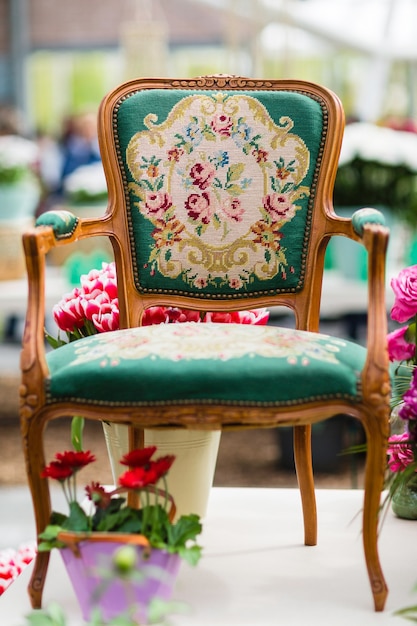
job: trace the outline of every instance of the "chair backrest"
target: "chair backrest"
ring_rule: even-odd
[[[138,312],[136,298],[144,298],[146,305],[172,303],[207,309],[248,307],[248,299],[254,304],[289,304],[295,311],[300,294],[304,307],[313,286],[320,286],[326,236],[332,213],[332,191],[343,131],[343,112],[339,99],[327,89],[300,81],[266,81],[218,76],[191,80],[139,79],[122,85],[104,99],[99,113],[99,138],[109,189],[109,210],[119,229],[114,245],[117,267],[128,286],[121,294],[120,306],[128,308],[126,325],[136,325]],[[312,306],[318,310],[320,294]]]

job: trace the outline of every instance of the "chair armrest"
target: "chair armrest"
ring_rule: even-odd
[[[44,379],[49,375],[45,352],[44,326],[45,322],[45,281],[46,255],[53,247],[70,244],[80,239],[96,236],[111,236],[112,232],[111,226],[112,216],[108,214],[98,218],[80,218],[65,210],[52,210],[42,214],[36,221],[35,227],[28,230],[23,234],[23,240],[28,280],[28,299],[26,321],[20,362],[22,374],[21,397],[21,416],[28,417],[37,405],[43,403],[44,399],[40,397],[43,392]]]
[[[352,216],[352,225],[355,233],[361,237],[363,236],[364,230],[365,225],[370,224],[378,224],[382,226],[386,225],[385,217],[381,212],[375,209],[371,208],[363,208],[354,212]]]
[[[68,238],[72,236],[80,219],[70,212],[65,210],[52,210],[44,213],[39,216],[36,221],[35,226],[48,226],[52,227],[54,235],[57,240]]]
[[[355,212],[352,217],[352,227],[367,250],[368,254],[368,308],[367,331],[367,360],[362,374],[363,384],[370,388],[374,387],[373,392],[374,411],[384,410],[384,406],[389,403],[390,385],[388,352],[387,347],[387,336],[388,330],[385,293],[386,273],[386,257],[389,235],[389,230],[385,224],[385,218],[380,211],[368,207]],[[381,388],[381,369],[386,374],[384,383]]]

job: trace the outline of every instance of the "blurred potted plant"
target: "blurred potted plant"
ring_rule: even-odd
[[[399,219],[415,227],[417,219],[417,133],[398,130],[369,123],[355,122],[346,126],[334,189],[334,203],[336,207],[380,206],[387,208]]]
[[[102,164],[101,162],[96,162],[91,164],[79,167],[66,177],[63,184],[64,193],[70,204],[79,206],[95,204],[101,205],[105,205],[108,198],[106,181]]]
[[[24,218],[33,217],[40,198],[41,187],[36,172],[39,156],[39,150],[36,143],[16,135],[2,135],[0,139],[0,221],[13,221]]]
[[[21,242],[21,237],[23,230],[30,226],[34,218],[41,196],[41,186],[36,171],[39,155],[38,146],[33,142],[17,135],[1,135],[0,141],[0,279],[17,279],[24,275],[25,269],[23,250]]]
[[[388,250],[388,264],[407,265],[417,261],[417,244],[415,233],[417,222],[417,133],[364,122],[355,122],[346,125],[334,189],[334,204],[336,213],[344,217],[350,217],[356,209],[364,207],[374,207],[382,210],[392,234]],[[347,238],[337,237],[330,240],[326,255],[326,268],[340,271],[345,278],[357,280],[367,280],[367,257],[365,249]]]
[[[62,186],[63,195],[62,202],[74,214],[82,218],[98,217],[104,214],[106,208],[108,195],[104,171],[101,161],[78,167],[64,178]],[[71,282],[75,282],[74,278],[79,268],[83,269],[78,274],[84,273],[86,267],[94,266],[96,259],[109,262],[113,257],[112,247],[108,239],[103,237],[95,237],[94,241],[80,240],[75,246],[67,247],[55,247],[50,254],[50,258],[55,265],[65,265],[65,270],[70,276]]]
[[[77,499],[77,473],[96,459],[90,451],[74,450],[58,453],[42,472],[42,478],[56,480],[61,484],[68,506],[68,514],[53,512],[49,524],[39,536],[38,551],[46,551],[58,547],[85,620],[90,620],[98,608],[102,624],[125,615],[135,624],[148,623],[154,602],[163,603],[170,600],[182,558],[194,566],[201,557],[201,547],[195,542],[202,529],[199,516],[195,514],[183,515],[174,523],[175,502],[168,490],[166,477],[174,460],[173,456],[154,457],[156,446],[146,448],[134,450],[122,457],[121,464],[128,467],[120,476],[117,487],[109,490],[95,481],[86,486],[87,503],[80,504]],[[125,493],[136,496],[138,507],[126,503]]]

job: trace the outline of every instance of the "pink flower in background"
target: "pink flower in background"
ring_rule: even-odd
[[[391,318],[396,321],[402,323],[406,322],[417,314],[417,264],[409,267],[402,269],[397,276],[391,280],[391,286],[394,292],[395,296],[394,304],[391,310]]]
[[[388,459],[388,467],[393,472],[403,472],[410,464],[414,462],[414,455],[412,447],[409,444],[409,437],[408,433],[403,433],[399,435],[393,435],[389,437],[389,444],[387,449]]]
[[[82,328],[85,322],[84,317],[84,312],[81,306],[81,293],[80,289],[76,288],[70,294],[66,294],[58,304],[53,307],[53,316],[59,328],[64,331],[72,333],[75,328],[79,329]]]
[[[80,278],[81,288],[76,287],[70,294],[65,295],[61,301],[53,307],[53,316],[58,328],[66,332],[69,337],[70,341],[99,332],[105,332],[111,330],[117,330],[119,326],[119,310],[117,294],[117,283],[114,263],[103,263],[101,270],[94,269]],[[48,339],[53,346],[54,340],[47,334]]]
[[[164,307],[152,307],[145,310],[142,320],[142,325],[145,326],[157,324],[168,323],[168,318],[167,309]]]
[[[176,308],[169,308],[165,310],[168,317],[168,322],[173,323],[194,322],[199,323],[201,320],[201,315],[199,311],[188,310],[184,309]]]
[[[408,342],[405,336],[408,330],[408,327],[402,327],[392,332],[387,336],[389,357],[390,361],[400,361],[414,359],[416,347],[414,343]]]
[[[211,323],[209,322],[218,323],[239,323],[239,314],[236,312],[207,312],[204,318],[204,322]]]
[[[66,332],[70,341],[93,334],[120,329],[119,312],[119,305],[117,295],[117,283],[114,263],[103,263],[101,270],[91,270],[88,274],[81,277],[81,288],[76,288],[69,294],[65,295],[61,301],[53,308],[53,315],[56,323],[60,329]],[[247,324],[261,325],[268,323],[269,313],[266,308],[236,312],[202,312],[173,307],[158,306],[146,309],[143,316],[142,326],[165,323],[206,322]],[[59,347],[64,341],[54,339],[46,332],[47,339],[53,347]]]
[[[95,297],[100,294],[103,293],[107,294],[110,300],[117,298],[117,283],[114,263],[102,263],[102,270],[93,269],[86,275],[81,276],[80,280],[82,293],[88,296]]]
[[[6,590],[32,560],[36,554],[36,542],[31,542],[26,544],[22,544],[17,550],[13,549],[7,549],[0,552],[0,596]]]
[[[94,325],[98,332],[106,332],[111,331],[118,330],[120,326],[119,319],[119,310],[117,298],[110,303],[103,306],[101,308],[97,313],[92,316],[92,321]]]
[[[262,309],[258,309],[238,312],[239,319],[238,323],[245,324],[262,325],[266,325],[269,319],[269,313],[268,309],[264,308]]]

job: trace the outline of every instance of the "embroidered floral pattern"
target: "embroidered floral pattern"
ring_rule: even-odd
[[[323,335],[306,332],[300,333],[290,329],[280,329],[279,333],[276,328],[265,326],[254,326],[246,327],[238,325],[214,324],[200,324],[187,322],[176,325],[167,325],[163,324],[136,329],[129,329],[115,333],[111,332],[92,336],[87,343],[82,341],[74,350],[75,356],[72,366],[98,359],[103,366],[117,366],[121,360],[135,360],[149,358],[175,361],[182,360],[220,359],[224,361],[244,357],[256,356],[286,359],[289,365],[299,363],[306,366],[313,360],[323,361],[337,365],[339,361],[337,355],[341,348],[347,344],[343,341]]]
[[[127,147],[126,160],[134,181],[129,184],[133,208],[152,224],[152,244],[149,257],[141,269],[154,276],[157,272],[167,278],[180,278],[195,289],[226,287],[233,290],[245,289],[252,279],[267,280],[278,275],[285,280],[288,267],[283,226],[292,220],[309,194],[309,187],[303,182],[309,170],[310,154],[303,140],[291,132],[294,122],[288,117],[281,118],[278,125],[271,118],[267,110],[256,98],[243,94],[221,94],[207,95],[195,94],[184,98],[172,108],[166,120],[158,124],[156,115],[150,114],[143,120],[147,129],[133,136]]]

